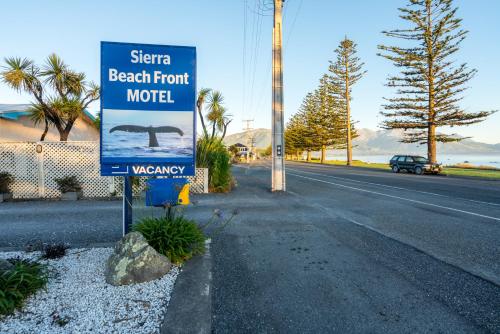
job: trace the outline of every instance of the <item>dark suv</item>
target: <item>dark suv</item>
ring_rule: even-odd
[[[409,172],[413,172],[416,174],[421,175],[425,173],[429,173],[438,174],[442,169],[440,164],[430,164],[426,158],[420,156],[406,155],[395,155],[390,161],[390,165],[393,172],[396,173],[400,172],[401,170],[405,170]]]

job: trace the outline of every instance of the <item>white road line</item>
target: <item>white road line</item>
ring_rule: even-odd
[[[337,183],[327,181],[313,178],[297,174],[292,173],[288,173],[288,175],[292,175],[298,177],[314,181],[320,182],[337,186],[350,189],[359,191],[397,199],[410,202],[415,203],[421,204],[448,210],[462,213],[475,216],[493,220],[500,221],[500,218],[484,215],[468,211],[453,208],[439,205],[412,199],[396,196],[374,191],[364,189],[345,185]]]
[[[413,192],[425,194],[453,199],[468,201],[476,203],[496,206],[500,206],[500,204],[475,200],[467,199],[466,198],[454,197],[446,195],[429,192],[416,190],[407,188],[387,185],[376,183],[365,181],[356,180],[345,178],[325,174],[317,173],[289,168],[286,170],[292,171],[311,174],[326,177],[342,180],[350,182],[366,184],[395,189],[401,190],[405,190]],[[360,174],[355,174],[358,175]]]

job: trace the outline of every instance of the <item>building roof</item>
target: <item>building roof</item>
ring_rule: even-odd
[[[0,104],[0,118],[12,120],[18,120],[20,116],[25,116],[30,114],[29,109],[32,106],[29,104]],[[84,110],[84,114],[88,117],[83,117],[84,119],[88,118],[92,123],[95,119],[95,116],[91,114],[88,110]]]
[[[27,111],[30,106],[29,104],[0,104],[0,118],[3,118],[12,120],[16,120],[21,116],[27,115],[30,113]]]

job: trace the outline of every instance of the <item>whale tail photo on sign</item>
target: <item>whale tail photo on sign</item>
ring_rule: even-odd
[[[144,132],[149,134],[149,147],[159,147],[158,141],[155,133],[178,133],[181,137],[185,133],[177,127],[165,126],[155,127],[151,126],[147,127],[134,125],[120,125],[112,128],[109,132],[111,133],[115,131],[122,131],[129,132],[144,133]]]
[[[101,42],[101,174],[129,176],[138,175],[161,176],[187,176],[194,175],[195,169],[196,116],[195,111],[196,85],[196,51],[195,47],[142,44],[107,42]]]

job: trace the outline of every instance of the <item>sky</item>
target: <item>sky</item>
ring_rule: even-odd
[[[270,0],[218,0],[98,1],[92,0],[78,1],[25,0],[2,2],[2,18],[0,22],[0,66],[6,56],[28,57],[41,65],[50,53],[57,53],[74,69],[86,73],[88,79],[99,83],[100,41],[109,41],[196,46],[198,61],[198,87],[209,87],[221,91],[225,98],[225,104],[234,119],[227,132],[234,133],[243,130],[243,119],[254,119],[254,128],[271,128],[271,63],[272,17],[262,4]],[[376,55],[378,43],[391,44],[395,42],[383,36],[380,31],[403,27],[404,23],[398,16],[397,8],[406,5],[407,0],[343,0],[285,0],[283,39],[284,49],[284,104],[286,120],[296,112],[305,95],[316,88],[321,75],[327,71],[328,61],[334,58],[334,50],[341,39],[347,36],[358,44],[358,55],[365,64],[367,74],[353,89],[352,115],[360,128],[377,129],[383,119],[380,114],[383,97],[391,96],[391,89],[384,86],[385,78],[396,70],[390,62]],[[500,52],[500,0],[456,0],[459,15],[463,20],[463,28],[470,31],[460,50],[454,57],[458,64],[465,62],[479,72],[470,83],[461,105],[466,111],[500,110],[500,63],[498,59]],[[475,140],[490,143],[500,143],[500,111],[480,124],[442,131],[471,137]],[[0,82],[0,103],[27,103],[32,100],[29,95],[19,94]],[[99,103],[94,103],[89,110],[94,113],[99,110]]]

